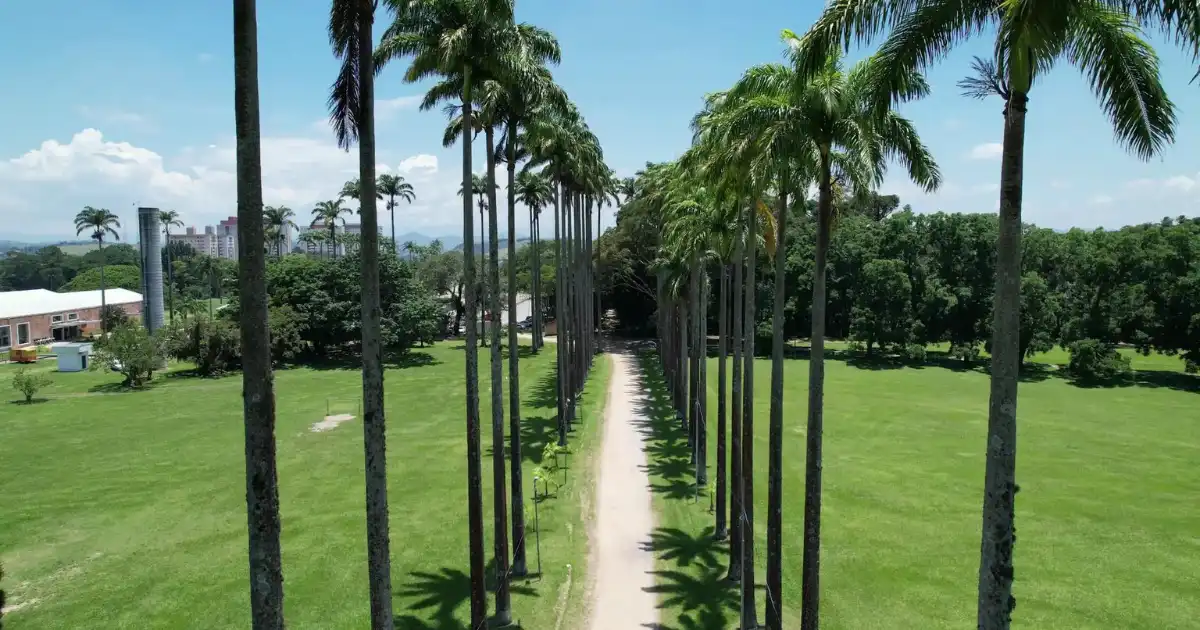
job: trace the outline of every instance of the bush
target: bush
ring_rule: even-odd
[[[918,362],[924,362],[927,356],[927,352],[925,346],[921,344],[910,343],[904,347],[903,354],[908,360]]]
[[[756,355],[770,355],[772,351],[773,333],[772,324],[771,320],[757,323],[754,331],[755,335],[754,346]]]
[[[167,359],[168,333],[161,333],[152,335],[142,326],[127,322],[109,331],[108,336],[96,342],[92,369],[98,369],[102,366],[125,375],[124,386],[136,388],[142,387],[152,379],[153,372],[164,367]]]
[[[240,337],[238,329],[227,321],[200,317],[188,322],[176,325],[170,332],[169,354],[174,358],[195,363],[198,374],[206,376],[218,375],[237,368],[240,363]]]
[[[300,354],[305,346],[301,334],[303,323],[298,313],[289,306],[269,307],[268,318],[272,360],[276,362],[283,361],[290,361]]]
[[[102,310],[100,316],[102,326],[104,330],[112,330],[126,324],[130,323],[131,319],[125,310],[118,306],[112,305],[106,305]]]
[[[972,343],[970,344],[953,344],[950,349],[948,354],[952,358],[958,359],[969,365],[977,361],[980,356],[980,349],[978,344]]]
[[[1084,339],[1073,343],[1069,345],[1070,359],[1067,369],[1068,373],[1077,378],[1103,380],[1110,380],[1119,378],[1129,375],[1132,371],[1130,359],[1119,353],[1113,344],[1093,339]]]
[[[51,378],[48,373],[37,371],[31,371],[24,367],[20,367],[12,377],[12,384],[13,388],[22,394],[26,404],[32,403],[34,396],[41,390],[53,383]]]

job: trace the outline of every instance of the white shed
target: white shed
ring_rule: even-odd
[[[56,344],[54,348],[57,358],[58,372],[79,372],[87,369],[93,344],[87,343],[66,343],[64,344]]]

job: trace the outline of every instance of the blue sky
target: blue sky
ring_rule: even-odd
[[[198,3],[113,0],[90,1],[5,3],[0,30],[0,57],[11,60],[4,73],[5,93],[23,96],[0,100],[6,130],[0,136],[0,238],[51,238],[71,235],[70,217],[84,204],[108,207],[131,221],[137,204],[179,209],[187,224],[202,226],[234,213],[231,12],[228,2]],[[603,143],[607,162],[621,174],[631,174],[646,162],[676,157],[690,142],[688,123],[705,93],[729,86],[747,66],[781,59],[780,29],[804,30],[820,9],[819,2],[764,0],[571,0],[518,0],[518,18],[552,30],[563,47],[563,64],[554,72]],[[1110,128],[1078,72],[1063,65],[1036,86],[1031,98],[1026,153],[1026,219],[1052,228],[1114,226],[1200,211],[1200,85],[1188,84],[1196,65],[1159,37],[1153,37],[1161,55],[1164,81],[1179,110],[1178,142],[1160,158],[1144,163],[1126,154],[1112,139]],[[259,0],[260,66],[266,203],[285,203],[306,217],[315,201],[334,197],[343,181],[356,175],[355,155],[338,151],[324,122],[327,90],[337,68],[326,39],[327,0]],[[953,84],[968,73],[971,55],[987,53],[990,43],[981,37],[929,71],[932,97],[906,108],[942,166],[946,185],[935,195],[920,194],[896,169],[882,188],[920,211],[995,211],[999,165],[995,151],[1001,132],[1000,102],[965,100]],[[383,71],[377,88],[379,164],[407,176],[417,188],[418,202],[397,212],[398,232],[457,233],[457,151],[439,146],[445,119],[437,112],[419,112],[414,105],[422,87],[402,84],[400,63]]]

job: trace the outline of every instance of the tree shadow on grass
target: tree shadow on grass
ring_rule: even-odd
[[[27,406],[49,402],[50,399],[46,398],[39,397],[35,397],[28,401],[23,399],[13,400],[8,401],[10,405]]]
[[[1054,378],[1061,379],[1076,387],[1091,389],[1098,388],[1132,387],[1163,388],[1193,393],[1200,393],[1200,376],[1168,370],[1136,370],[1132,376],[1114,379],[1091,379],[1074,377],[1066,370],[1064,365],[1053,365],[1028,361],[1021,365],[1019,377],[1021,383],[1038,383]],[[826,358],[842,362],[854,368],[875,371],[905,369],[941,368],[956,372],[974,372],[985,375],[990,373],[989,361],[979,360],[969,363],[951,356],[947,351],[928,351],[924,359],[916,360],[898,356],[879,353],[869,356],[862,353],[843,349],[825,349]],[[806,360],[810,358],[809,348],[804,346],[790,346],[784,353],[788,359]]]
[[[677,528],[660,527],[654,530],[649,541],[643,544],[645,548],[656,553],[660,561],[674,562],[677,567],[702,566],[709,569],[721,569],[723,558],[727,560],[727,545],[715,539],[715,527],[707,527],[696,536]]]
[[[526,359],[534,356],[539,353],[535,353],[530,345],[518,343],[518,359]],[[509,354],[507,340],[501,342],[501,348],[505,361],[507,361]],[[460,343],[452,346],[452,349],[465,352],[466,347],[466,343]],[[485,350],[490,353],[491,345],[478,347],[481,352]]]
[[[696,500],[697,492],[694,475],[695,467],[690,462],[690,452],[686,438],[671,406],[669,396],[661,377],[657,376],[658,360],[652,353],[641,353],[638,358],[641,369],[636,376],[640,399],[635,402],[636,410],[644,420],[638,423],[638,430],[643,436],[647,462],[643,467],[651,478],[650,490],[673,500]]]
[[[702,567],[697,570],[688,571],[676,570],[658,570],[653,572],[656,584],[646,590],[661,597],[660,608],[682,611],[679,620],[682,629],[699,628],[725,628],[737,618],[740,591],[736,585],[725,579],[725,571],[718,567]],[[667,630],[670,626],[660,625],[661,630]]]
[[[118,393],[133,393],[150,391],[166,380],[161,378],[155,378],[140,387],[131,387],[122,382],[124,381],[103,383],[91,386],[88,390],[91,393],[113,394]]]
[[[398,628],[417,630],[430,629],[448,630],[467,629],[467,625],[456,617],[456,611],[461,607],[469,608],[470,578],[466,572],[454,567],[442,567],[433,572],[417,571],[409,574],[409,579],[399,590],[394,603],[398,609],[428,612],[428,619],[423,619],[417,615],[406,615],[398,619]],[[496,589],[496,563],[490,560],[485,570],[487,592],[492,595]],[[519,582],[511,582],[510,593],[526,596],[537,595],[537,591],[529,586]],[[470,615],[464,611],[463,619]]]
[[[305,367],[317,370],[362,370],[362,358],[361,353],[346,351],[330,353],[320,357],[307,357],[296,361],[289,367]],[[410,350],[400,353],[385,350],[383,360],[384,368],[390,370],[423,367],[437,365],[442,363],[427,352],[416,350]]]

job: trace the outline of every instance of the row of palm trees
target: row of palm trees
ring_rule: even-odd
[[[379,302],[377,200],[388,194],[392,210],[398,197],[411,200],[411,189],[375,178],[374,76],[393,60],[408,59],[404,81],[437,80],[424,97],[423,110],[449,101],[451,117],[446,140],[450,145],[461,137],[463,164],[463,204],[464,298],[467,322],[475,322],[478,303],[474,256],[472,194],[487,198],[489,242],[487,278],[490,311],[499,313],[497,164],[504,164],[507,172],[508,242],[510,256],[515,254],[515,205],[519,189],[523,200],[537,211],[552,204],[555,210],[557,351],[559,406],[559,443],[565,445],[597,344],[596,292],[591,244],[591,215],[599,199],[609,194],[612,180],[597,139],[546,67],[560,60],[559,44],[546,30],[513,21],[513,0],[389,0],[392,20],[376,50],[372,48],[376,2],[369,0],[331,0],[329,31],[334,53],[343,62],[329,97],[332,124],[341,147],[359,147],[360,177],[342,192],[361,203],[363,400],[369,590],[372,628],[393,628]],[[274,395],[266,333],[265,266],[257,64],[257,24],[255,0],[234,0],[235,96],[238,145],[238,193],[241,260],[242,326],[252,622],[255,628],[283,628],[277,473],[274,454]],[[494,553],[497,569],[496,622],[511,620],[508,581],[526,572],[522,480],[515,292],[509,291],[509,349],[511,505],[506,494],[502,354],[498,327],[492,326],[491,363],[494,500]],[[467,325],[465,352],[471,628],[481,628],[488,622],[484,570],[477,330]],[[480,134],[485,140],[486,168],[480,194],[472,176],[472,141]],[[508,530],[510,504],[513,548],[510,561]],[[515,269],[510,265],[509,286],[515,285]]]
[[[1160,81],[1156,54],[1141,38],[1141,25],[1171,30],[1195,52],[1200,30],[1200,13],[1193,5],[1148,1],[1040,3],[938,0],[897,8],[883,0],[866,0],[831,4],[806,36],[784,31],[788,62],[751,67],[729,90],[707,96],[704,109],[693,119],[694,145],[676,162],[650,166],[638,176],[636,200],[659,213],[665,226],[656,260],[660,354],[672,401],[692,447],[698,485],[706,482],[706,330],[709,284],[715,276],[718,287],[717,536],[730,538],[730,577],[742,584],[741,628],[757,628],[754,594],[753,393],[756,269],[760,248],[775,266],[772,319],[772,370],[770,390],[767,517],[766,628],[782,629],[783,306],[786,302],[784,241],[789,211],[806,213],[805,195],[814,185],[817,191],[807,432],[801,610],[801,628],[818,628],[822,490],[826,255],[835,221],[834,198],[869,192],[881,183],[889,161],[900,161],[914,182],[931,192],[941,183],[938,167],[911,123],[893,108],[930,92],[921,72],[956,43],[993,25],[998,35],[994,60],[976,60],[977,75],[959,84],[970,97],[998,96],[1005,101],[997,275],[978,603],[978,628],[1008,629],[1012,608],[1016,432],[1023,123],[1033,80],[1062,58],[1082,68],[1111,120],[1118,139],[1142,159],[1157,154],[1174,136],[1175,114]],[[891,29],[877,53],[846,70],[840,52],[853,41],[868,40]],[[727,362],[732,348],[731,399],[726,396]],[[728,438],[724,425],[728,406],[732,425]]]

